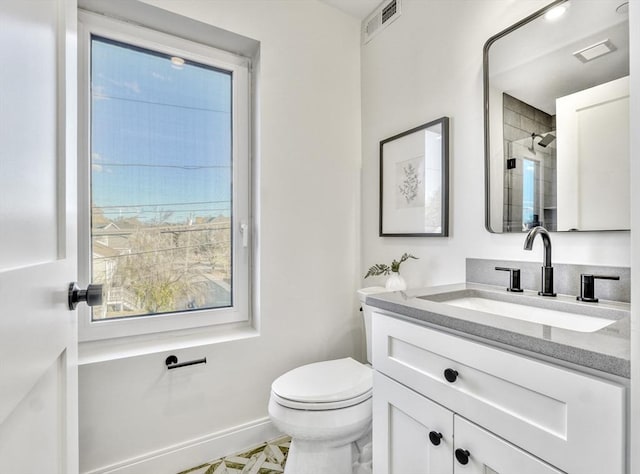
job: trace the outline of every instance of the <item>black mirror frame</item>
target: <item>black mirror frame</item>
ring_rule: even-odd
[[[491,233],[500,233],[491,229],[490,200],[490,138],[489,115],[489,49],[492,44],[501,38],[542,16],[550,10],[563,3],[565,3],[569,0],[556,0],[488,39],[485,44],[483,50],[483,91],[484,123],[484,161],[485,183],[485,229]]]

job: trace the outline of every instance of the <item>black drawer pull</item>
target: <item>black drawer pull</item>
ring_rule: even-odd
[[[429,438],[431,443],[435,446],[441,445],[441,441],[443,437],[444,436],[440,433],[435,431],[430,431],[429,434]]]
[[[468,464],[469,460],[471,456],[468,450],[464,450],[459,448],[455,450],[455,456],[457,460],[460,464],[464,465]]]
[[[170,355],[165,359],[165,364],[169,370],[189,366],[199,364],[206,364],[206,358],[197,359],[185,362],[178,363],[178,358],[174,355]]]
[[[450,368],[448,368],[444,370],[444,376],[447,381],[451,383],[453,383],[457,380],[458,374],[459,373],[455,370]]]

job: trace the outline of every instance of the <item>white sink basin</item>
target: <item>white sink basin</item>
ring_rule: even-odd
[[[571,303],[547,300],[539,301],[541,305],[552,307],[541,307],[526,303],[522,304],[511,301],[505,301],[501,299],[524,300],[521,295],[494,295],[489,292],[469,290],[425,296],[419,298],[462,308],[493,314],[518,320],[531,322],[574,331],[588,333],[597,331],[616,322],[613,319],[581,314],[579,305],[569,311],[564,311],[568,307],[575,306]]]

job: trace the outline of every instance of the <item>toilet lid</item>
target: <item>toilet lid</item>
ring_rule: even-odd
[[[350,358],[336,360],[326,361],[305,365],[292,370],[277,378],[272,384],[272,390],[278,397],[298,402],[311,403],[322,403],[342,401],[358,397],[371,391],[372,387],[372,369]]]

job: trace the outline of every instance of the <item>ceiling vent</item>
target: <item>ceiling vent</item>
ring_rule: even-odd
[[[617,49],[613,43],[608,39],[604,39],[606,40],[601,41],[579,51],[573,53],[574,56],[582,62],[586,63],[600,57],[615,51]]]
[[[364,44],[368,43],[372,39],[386,27],[401,15],[401,0],[385,0],[375,11],[364,20],[363,24],[363,40]]]

